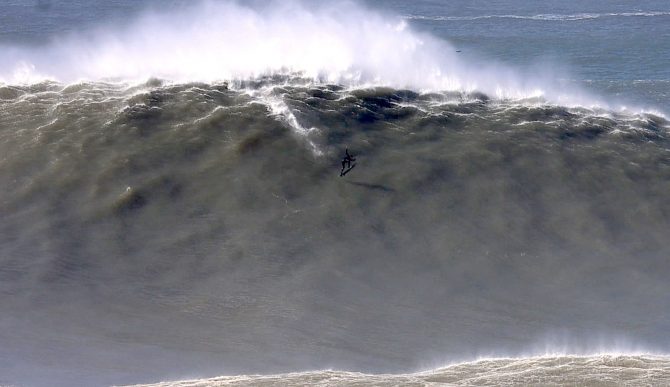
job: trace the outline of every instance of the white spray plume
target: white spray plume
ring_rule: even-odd
[[[582,104],[591,98],[579,98],[574,89],[565,94],[552,77],[532,71],[521,75],[520,71],[484,60],[465,60],[445,41],[412,30],[403,19],[373,11],[351,2],[307,7],[299,2],[269,3],[262,7],[251,7],[232,2],[199,1],[188,8],[144,15],[126,27],[109,28],[92,33],[62,38],[39,50],[8,46],[0,50],[0,81],[9,84],[38,82],[46,79],[67,83],[81,81],[107,81],[140,82],[155,77],[176,82],[202,81],[207,82],[253,78],[263,75],[295,72],[319,82],[329,82],[352,86],[380,85],[426,91],[480,91],[494,98],[517,99],[538,97],[562,104]]]

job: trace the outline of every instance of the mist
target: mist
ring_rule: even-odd
[[[249,5],[233,2],[200,1],[188,7],[170,7],[165,11],[148,10],[134,21],[117,26],[101,26],[95,29],[53,37],[52,42],[42,47],[5,46],[1,57],[0,81],[10,84],[39,82],[46,80],[67,83],[87,81],[142,82],[153,77],[177,83],[188,81],[212,82],[255,78],[276,74],[295,74],[322,83],[332,83],[356,87],[381,85],[425,91],[444,91],[481,92],[498,99],[539,99],[563,104],[604,105],[599,101],[573,86],[568,88],[555,80],[565,75],[560,66],[537,64],[524,69],[516,69],[474,54],[465,59],[446,41],[413,30],[403,18],[371,10],[353,2],[320,3],[307,5],[298,1],[284,2],[257,2]]]

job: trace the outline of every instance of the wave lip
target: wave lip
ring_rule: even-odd
[[[182,387],[247,386],[255,385],[272,386],[314,385],[345,386],[373,385],[378,386],[417,385],[430,385],[435,384],[453,386],[548,385],[660,385],[670,380],[670,357],[651,355],[608,355],[578,356],[567,355],[520,358],[494,358],[453,365],[429,371],[406,374],[366,374],[362,373],[330,370],[270,375],[251,375],[225,376],[208,379],[189,380],[140,385],[134,387]]]

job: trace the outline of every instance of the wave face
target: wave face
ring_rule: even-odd
[[[493,359],[461,364],[427,372],[398,375],[373,375],[349,372],[326,371],[260,376],[239,376],[177,382],[166,382],[142,386],[151,387],[178,387],[183,386],[196,387],[235,386],[359,386],[363,385],[386,386],[424,386],[429,385],[452,386],[525,386],[532,385],[555,386],[578,385],[621,386],[662,385],[670,379],[670,360],[665,357],[633,356],[610,356],[579,357],[573,356],[547,357],[523,359]]]
[[[496,381],[538,375],[555,380],[541,369],[567,362],[588,381],[599,369],[616,377],[648,378],[666,378],[664,355],[670,350],[668,300],[670,205],[670,123],[662,114],[635,109],[613,109],[573,87],[562,87],[552,74],[514,69],[456,54],[449,44],[412,29],[401,21],[350,3],[337,7],[291,4],[264,8],[212,1],[148,16],[116,28],[63,38],[36,49],[11,44],[0,51],[0,245],[0,385],[61,386],[126,384],[227,375],[279,374],[299,384],[306,378],[355,380],[476,380],[477,367]],[[459,366],[409,376],[400,374],[474,359],[513,356],[524,358],[463,364],[469,377],[450,379]],[[340,178],[341,158],[347,148],[357,158],[355,170]],[[356,371],[367,373],[333,372],[283,375],[287,372],[324,369]],[[550,353],[573,355],[543,360],[531,356]],[[505,371],[526,364],[528,371],[515,375]],[[574,357],[616,352],[624,357]],[[666,84],[653,83],[662,97]]]
[[[206,374],[265,372],[328,367],[386,372],[488,354],[521,354],[563,347],[571,351],[646,350],[668,348],[666,306],[670,176],[668,122],[659,116],[495,101],[481,94],[423,93],[388,88],[346,89],[336,85],[305,85],[305,79],[266,78],[247,83],[162,85],[157,81],[134,87],[95,83],[64,85],[51,83],[0,88],[1,168],[0,289],[3,310],[13,311],[1,319],[5,375],[24,375],[17,381],[40,384],[126,383]],[[341,179],[339,158],[347,147],[357,156],[357,168]]]

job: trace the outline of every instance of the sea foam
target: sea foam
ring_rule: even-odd
[[[48,80],[67,83],[83,81],[100,81],[141,82],[153,77],[175,82],[209,82],[255,78],[269,75],[294,73],[320,83],[335,83],[354,87],[380,85],[426,91],[443,91],[482,92],[497,99],[520,99],[537,98],[566,105],[603,105],[592,97],[574,87],[565,87],[555,80],[562,77],[552,64],[518,69],[480,57],[462,56],[448,42],[414,30],[403,17],[384,14],[351,2],[334,5],[306,5],[300,2],[268,3],[261,7],[228,2],[201,1],[185,8],[146,13],[124,27],[109,26],[64,37],[56,37],[43,48],[3,47],[0,56],[0,82],[11,84],[33,83]]]

